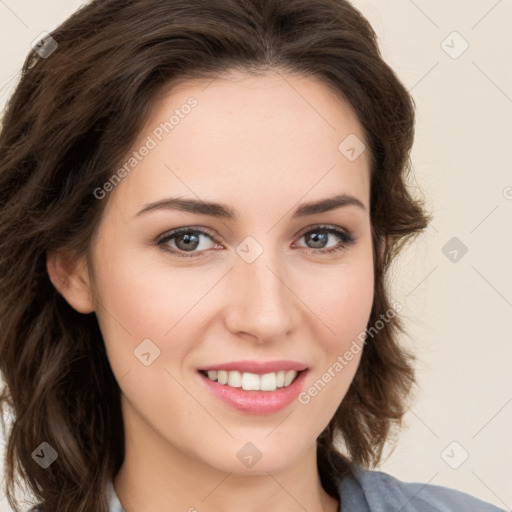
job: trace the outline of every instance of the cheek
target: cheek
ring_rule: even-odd
[[[324,327],[325,335],[321,337],[329,346],[331,350],[341,350],[366,329],[372,307],[374,295],[374,276],[371,261],[366,265],[362,261],[356,265],[341,266],[334,272],[332,268],[325,270],[312,281],[313,286],[304,289],[303,296],[309,308],[317,315]]]
[[[306,404],[314,401],[316,410],[327,422],[332,416],[347,391],[358,367],[364,346],[365,333],[372,309],[374,294],[374,276],[371,258],[362,258],[356,263],[339,269],[339,278],[333,279],[331,269],[331,279],[318,279],[317,294],[308,294],[309,306],[321,320],[321,327],[316,331],[321,363],[316,368],[308,383],[307,395],[301,403]]]
[[[340,280],[332,281],[318,288],[322,291],[315,296],[310,295],[311,309],[318,313],[322,326],[317,332],[318,363],[307,380],[303,391],[298,397],[299,404],[304,407],[303,412],[306,416],[317,418],[310,426],[317,429],[313,434],[318,435],[331,419],[345,396],[357,370],[364,348],[363,341],[373,302],[374,286],[373,272],[366,267],[353,267],[344,273],[340,271]]]
[[[135,335],[141,335],[147,337],[163,338],[176,322],[185,315],[202,291],[194,284],[196,280],[191,272],[176,271],[171,273],[166,265],[149,263],[134,252],[133,257],[118,260],[110,272],[102,275],[102,291],[100,295],[105,310],[113,316],[122,326]]]
[[[139,345],[148,348],[147,344],[141,345],[144,340],[150,340],[156,347],[149,346],[153,350],[152,357],[164,355],[165,345],[170,336],[165,336],[186,313],[188,300],[179,278],[172,281],[172,287],[169,279],[165,280],[166,270],[146,261],[135,251],[119,251],[114,259],[105,258],[109,263],[98,269],[95,290],[99,304],[96,313],[113,372],[119,377],[134,369],[138,369],[141,365],[136,356]],[[160,363],[164,359],[154,359]]]

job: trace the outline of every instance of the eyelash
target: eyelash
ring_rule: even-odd
[[[327,249],[318,249],[304,248],[306,253],[312,253],[329,254],[341,251],[345,249],[356,241],[356,237],[344,230],[331,226],[318,226],[305,232],[299,237],[299,239],[308,234],[317,231],[321,231],[335,235],[341,239],[341,244]],[[175,238],[181,234],[188,233],[201,234],[211,238],[215,243],[219,243],[209,233],[200,229],[194,229],[190,227],[180,228],[172,231],[161,238],[157,239],[156,244],[158,247],[162,246],[167,242]],[[198,257],[202,257],[203,252],[186,254],[186,252],[179,250],[166,248],[168,249],[163,249],[178,257],[191,258]]]

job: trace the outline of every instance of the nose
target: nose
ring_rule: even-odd
[[[262,254],[250,263],[242,257],[235,258],[235,267],[229,274],[229,283],[227,284],[231,298],[225,318],[228,329],[236,335],[244,334],[254,336],[261,344],[284,338],[296,329],[300,313],[298,308],[301,303],[294,288],[293,279],[290,272],[286,269],[284,263],[276,257],[269,257],[270,251],[266,249]]]

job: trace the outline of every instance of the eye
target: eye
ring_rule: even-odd
[[[304,233],[300,238],[305,238],[307,243],[312,243],[313,249],[309,246],[306,252],[311,253],[329,254],[343,250],[347,247],[355,242],[356,238],[349,232],[333,226],[319,226]],[[330,235],[335,235],[340,241],[336,244],[328,248],[324,248],[324,245],[327,241]]]
[[[168,246],[169,242],[173,242],[176,247],[170,247],[172,253],[179,257],[194,257],[199,256],[196,254],[185,254],[183,253],[195,251],[199,246],[202,250],[206,250],[207,247],[201,247],[201,239],[205,238],[213,240],[212,236],[203,230],[193,229],[188,227],[178,229],[171,232],[162,238],[157,243],[158,246]]]
[[[221,246],[215,240],[212,235],[201,229],[197,229],[190,227],[175,229],[155,242],[157,246],[161,246],[167,251],[178,257],[202,257],[208,248],[201,245],[203,239],[211,240],[217,248]],[[327,254],[337,252],[343,250],[347,247],[355,242],[356,238],[347,231],[337,227],[331,226],[320,226],[303,233],[299,239],[305,238],[307,244],[312,244],[312,247],[305,247],[306,252],[311,253]],[[338,243],[333,246],[325,248],[325,244],[332,235],[339,239]]]

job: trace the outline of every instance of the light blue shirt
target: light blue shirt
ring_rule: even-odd
[[[339,512],[505,512],[505,510],[485,502],[470,495],[456,490],[441,486],[419,483],[409,483],[401,481],[390,475],[379,471],[364,471],[356,465],[356,478],[345,477],[339,485],[341,500]],[[110,482],[108,492],[110,507],[110,512],[125,512],[115,492],[112,482]]]

